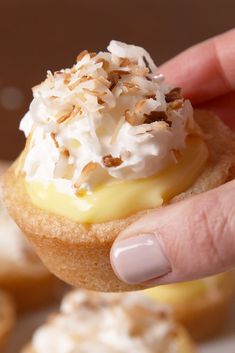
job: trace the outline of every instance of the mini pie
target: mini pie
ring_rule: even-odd
[[[3,205],[1,192],[0,188],[0,288],[10,292],[15,302],[18,311],[24,311],[34,309],[46,304],[55,299],[56,291],[56,283],[58,282],[43,265],[26,240],[19,229],[8,215],[6,210]],[[9,164],[5,162],[0,162],[0,176]]]
[[[184,99],[179,88],[171,88],[164,83],[164,78],[158,71],[149,54],[142,48],[114,41],[108,47],[109,52],[89,53],[85,51],[79,54],[76,64],[70,69],[61,70],[54,73],[48,72],[46,81],[32,89],[34,98],[26,115],[23,119],[20,126],[27,138],[26,146],[20,157],[7,172],[4,179],[5,201],[11,215],[34,246],[38,254],[51,271],[72,285],[100,291],[121,291],[141,289],[144,285],[128,285],[120,281],[114,273],[110,264],[109,253],[116,236],[131,223],[151,210],[216,187],[235,177],[235,135],[222,121],[211,113],[206,111],[194,111],[189,100]]]
[[[183,325],[195,340],[205,340],[210,338],[219,333],[225,324],[231,304],[234,298],[235,288],[235,274],[231,272],[218,275],[203,279],[185,283],[180,283],[157,287],[145,290],[145,294],[153,299],[158,303],[169,305],[173,311],[174,318]]]
[[[15,312],[13,300],[11,298],[8,294],[2,291],[0,291],[0,351],[1,349],[1,352],[5,342],[8,335],[13,327],[15,320]]]
[[[42,326],[33,335],[32,342],[23,351],[23,353],[68,353],[72,352],[81,353],[87,352],[106,353],[137,353],[190,353],[195,352],[194,345],[184,330],[172,320],[168,312],[164,306],[158,306],[148,298],[140,293],[119,294],[103,293],[104,294],[78,290],[67,295],[62,304],[60,313],[54,315]]]

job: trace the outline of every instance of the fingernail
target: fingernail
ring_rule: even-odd
[[[113,245],[111,252],[111,263],[114,271],[119,278],[123,281],[130,284],[135,284],[144,282],[154,278],[162,276],[170,272],[171,268],[170,264],[164,253],[160,243],[155,235],[151,234],[140,234],[142,235],[135,236],[118,241]]]

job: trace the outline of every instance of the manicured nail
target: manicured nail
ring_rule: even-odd
[[[141,283],[164,275],[170,272],[171,268],[169,263],[156,236],[152,234],[140,234],[142,235],[135,236],[121,240],[116,241],[113,246],[111,252],[111,263],[114,271],[119,278],[126,283],[133,284]]]

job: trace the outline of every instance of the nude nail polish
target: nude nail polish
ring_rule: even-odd
[[[117,240],[114,244],[111,251],[111,263],[114,271],[119,278],[123,281],[130,284],[135,284],[144,282],[165,275],[171,271],[171,266],[163,251],[162,247],[157,238],[154,234],[142,234],[121,240]]]

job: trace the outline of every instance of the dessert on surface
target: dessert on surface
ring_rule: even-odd
[[[1,181],[0,179],[0,288],[10,292],[16,303],[17,310],[22,311],[34,309],[48,303],[55,298],[56,281],[54,278],[45,267],[33,250],[31,246],[18,227],[10,217],[3,203]],[[0,177],[9,165],[9,163],[0,161]]]
[[[235,163],[235,134],[210,112],[193,110],[190,102],[182,97],[180,89],[167,86],[148,53],[143,48],[112,41],[108,47],[109,52],[90,53],[85,51],[78,56],[76,64],[71,68],[58,71],[53,74],[49,71],[46,81],[33,89],[34,98],[26,115],[21,122],[21,127],[27,138],[26,147],[19,158],[6,173],[4,180],[5,201],[10,213],[23,232],[33,244],[38,254],[50,270],[65,281],[75,286],[102,291],[121,291],[143,289],[144,285],[129,285],[120,281],[112,270],[109,257],[111,247],[118,234],[134,221],[151,210],[214,188],[234,177]]]
[[[124,352],[155,353],[161,352],[168,353],[190,353],[194,351],[192,343],[187,335],[181,327],[172,320],[167,310],[164,306],[158,306],[148,298],[140,293],[124,294],[109,294],[95,293],[78,290],[67,295],[62,303],[60,313],[52,316],[47,322],[35,332],[30,346],[24,350],[24,352],[41,353],[50,353],[53,351],[57,353],[68,353],[74,351],[79,352],[111,352],[120,353]]]
[[[144,49],[112,40],[108,48],[109,52],[89,53],[85,50],[77,58],[77,63],[70,69],[61,70],[54,73],[48,72],[47,79],[41,84],[33,88],[34,98],[27,113],[21,123],[21,128],[28,139],[26,148],[22,158],[22,167],[27,183],[27,190],[33,202],[39,207],[65,216],[79,222],[102,222],[124,217],[144,209],[160,206],[171,197],[185,190],[193,183],[200,173],[207,160],[207,148],[202,139],[202,134],[193,117],[193,109],[189,100],[183,98],[179,88],[170,89],[164,82],[164,78],[158,71],[150,56]],[[106,204],[113,194],[117,196],[107,210]],[[138,196],[139,202],[134,202]]]
[[[145,292],[146,295],[154,300],[158,303],[162,303],[168,305],[172,308],[175,319],[183,325],[190,333],[195,340],[204,340],[216,335],[223,327],[226,321],[230,307],[234,297],[235,289],[234,280],[235,276],[233,272],[229,273],[225,273],[203,279],[190,282],[172,284],[148,289]]]

